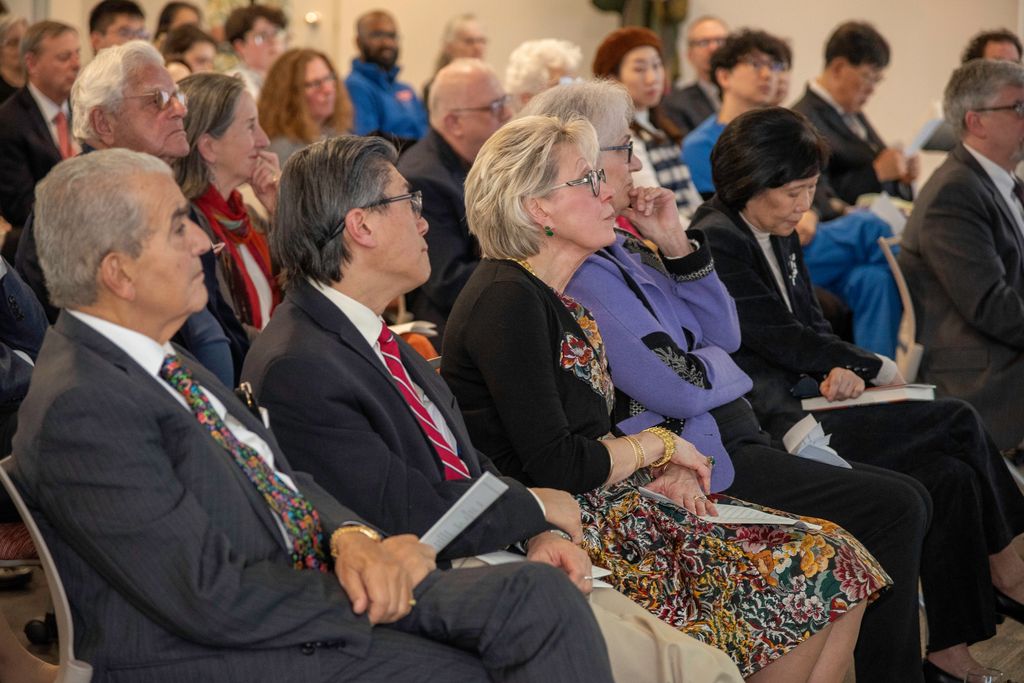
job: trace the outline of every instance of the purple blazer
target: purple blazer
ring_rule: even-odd
[[[728,488],[734,477],[734,468],[721,440],[717,424],[708,411],[744,396],[752,387],[751,379],[731,360],[730,353],[740,347],[740,330],[735,304],[715,272],[711,255],[702,233],[692,230],[687,234],[701,246],[690,255],[679,259],[662,259],[631,235],[619,232],[615,244],[589,257],[576,273],[565,291],[592,311],[603,338],[613,381],[617,389],[616,426],[627,434],[661,423],[695,445],[701,453],[715,457],[711,490],[717,492]]]

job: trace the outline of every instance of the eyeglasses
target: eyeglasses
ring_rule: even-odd
[[[493,116],[497,117],[501,115],[509,105],[511,101],[511,95],[506,94],[496,99],[485,105],[476,107],[464,107],[451,109],[452,112],[471,111],[478,111],[485,112],[489,111]]]
[[[149,32],[144,29],[132,29],[128,27],[121,27],[116,32],[119,37],[126,40],[139,40],[148,41],[151,37]]]
[[[367,210],[406,200],[410,201],[412,210],[414,215],[418,220],[422,215],[422,209],[423,203],[421,191],[414,191],[414,192],[383,198],[359,208]],[[334,228],[323,240],[319,242],[318,246],[322,248],[342,232],[345,224],[345,218],[343,217]]]
[[[162,89],[154,90],[156,91],[135,95],[125,95],[122,99],[147,98],[151,99],[149,103],[162,112],[168,109],[171,105],[172,101],[177,101],[182,107],[187,109],[187,95],[179,89],[169,92]]]
[[[718,47],[722,45],[727,41],[723,36],[722,38],[707,38],[687,41],[690,48],[699,48]]]
[[[253,44],[259,46],[271,42],[284,40],[285,32],[283,29],[279,29],[275,31],[260,32],[252,34],[252,40]]]
[[[761,59],[753,57],[746,57],[739,60],[739,63],[747,65],[751,67],[756,71],[766,68],[773,73],[778,73],[786,70],[786,64],[781,61],[769,59]]]
[[[603,169],[591,170],[579,179],[569,181],[559,185],[549,188],[545,193],[550,192],[563,187],[575,187],[589,184],[592,193],[594,197],[598,197],[600,192],[601,182],[606,181],[605,171]]]
[[[335,85],[337,81],[337,78],[335,74],[330,74],[321,78],[309,81],[303,83],[304,88],[311,91],[320,89],[325,85]]]
[[[973,110],[979,112],[1002,111],[1013,111],[1018,118],[1024,118],[1024,101],[1019,101],[1014,104],[990,107],[978,108]]]
[[[610,152],[615,151],[626,151],[626,156],[627,166],[632,162],[634,145],[633,140],[630,140],[627,144],[610,146],[600,148],[600,151],[604,152],[606,151]]]

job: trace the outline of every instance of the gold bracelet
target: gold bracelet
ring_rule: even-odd
[[[374,541],[381,541],[381,535],[375,530],[367,526],[355,524],[339,527],[331,535],[329,544],[332,558],[338,558],[338,553],[336,547],[336,541],[341,535],[349,533],[360,533]]]
[[[646,459],[646,455],[643,446],[635,436],[625,436],[624,438],[630,445],[632,447],[635,460],[635,464],[633,472],[635,472],[643,467]]]
[[[664,452],[661,458],[651,464],[651,468],[658,468],[668,463],[674,455],[676,449],[674,437],[673,433],[666,428],[657,426],[648,428],[642,431],[651,433],[659,438],[664,443]]]

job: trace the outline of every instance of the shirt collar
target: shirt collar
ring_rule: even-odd
[[[340,309],[372,348],[376,346],[383,324],[382,318],[360,302],[331,287],[308,279],[309,284]]]
[[[1008,197],[1012,196],[1015,180],[1014,176],[1005,169],[989,159],[981,153],[964,143],[964,147],[975,158],[992,180],[998,189],[1004,196]]]
[[[827,90],[816,80],[813,79],[808,82],[808,89],[822,99],[834,109],[841,117],[851,113],[846,111],[838,104]]]
[[[67,100],[60,104],[56,103],[44,94],[29,81],[27,86],[30,93],[37,105],[44,119],[48,124],[53,122],[54,117],[60,112],[64,113],[65,117],[69,118],[69,110]]]
[[[159,372],[165,358],[169,354],[176,354],[175,350],[169,343],[161,344],[146,335],[101,318],[75,310],[68,309],[67,312],[81,321],[119,348],[130,357],[150,375],[159,380]]]

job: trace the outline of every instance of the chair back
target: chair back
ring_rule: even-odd
[[[15,466],[13,454],[0,461],[0,482],[8,492],[31,536],[47,579],[55,614],[58,634],[59,662],[59,669],[56,683],[89,683],[92,678],[92,667],[87,663],[74,658],[74,645],[73,624],[70,605],[51,553],[37,525],[11,476]]]
[[[896,284],[903,308],[903,313],[898,330],[895,362],[906,382],[911,383],[916,380],[924,350],[924,346],[916,341],[916,320],[914,308],[909,289],[895,256],[892,247],[900,244],[900,236],[892,237],[879,237],[877,241],[882,250],[891,271]]]

